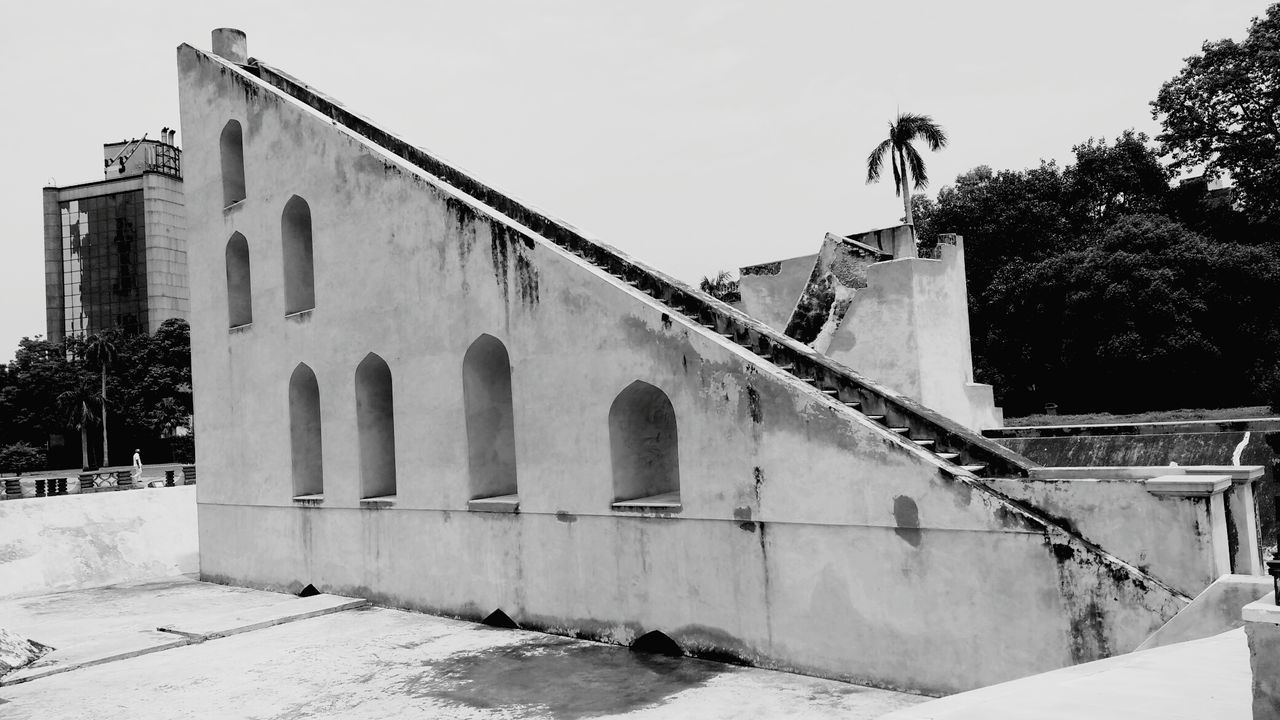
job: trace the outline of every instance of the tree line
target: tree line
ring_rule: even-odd
[[[975,368],[979,381],[991,383],[1009,415],[1037,412],[1050,402],[1067,412],[1152,410],[1268,404],[1280,412],[1280,128],[1280,52],[1280,3],[1253,20],[1245,40],[1209,41],[1158,91],[1150,109],[1163,130],[1153,139],[1128,129],[1113,140],[1089,139],[1073,148],[1075,162],[1060,168],[1051,161],[1029,170],[994,170],[984,165],[961,175],[933,201],[919,194],[913,198],[918,237],[926,248],[944,231],[964,235]],[[1212,180],[1228,175],[1230,188],[1210,190]]]
[[[96,467],[128,464],[134,450],[140,448],[145,462],[193,461],[192,394],[190,360],[190,332],[187,322],[177,318],[164,321],[154,334],[127,335],[115,330],[56,343],[39,337],[21,339],[12,361],[0,367],[0,472],[20,472],[47,468]]]
[[[1280,413],[1280,94],[1280,3],[1252,22],[1246,40],[1209,41],[1158,92],[1150,107],[1163,130],[1153,139],[1129,129],[1112,140],[1089,138],[1073,148],[1075,162],[1061,166],[1051,161],[1026,170],[996,170],[983,165],[960,175],[934,199],[916,193],[904,209],[925,254],[936,244],[939,232],[964,235],[976,380],[992,384],[1009,417],[1038,412],[1051,402],[1064,412],[1129,411],[1269,404]],[[934,151],[946,146],[946,135],[929,116],[902,114],[867,160],[867,182],[878,180],[886,154],[891,161],[896,192],[905,198],[927,182],[923,160],[910,144],[918,138]],[[709,293],[737,287],[729,278],[703,279]],[[1229,176],[1230,189],[1211,189],[1213,179]]]

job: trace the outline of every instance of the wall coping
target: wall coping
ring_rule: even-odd
[[[1179,466],[1060,466],[1056,467],[1038,467],[1029,469],[1030,480],[1073,479],[1114,480],[1143,480],[1156,477],[1187,474],[1187,468]]]
[[[1040,467],[1030,469],[1028,480],[1034,481],[1075,480],[1147,480],[1160,477],[1186,475],[1203,476],[1228,476],[1233,483],[1243,485],[1258,481],[1263,477],[1265,468],[1257,465],[1241,466],[1196,465],[1192,466],[1075,466]]]
[[[1245,484],[1259,480],[1263,477],[1265,470],[1264,466],[1235,466],[1202,465],[1198,466],[1185,466],[1184,468],[1187,474],[1204,475],[1229,475],[1235,484]]]
[[[1242,619],[1247,622],[1263,623],[1280,625],[1280,606],[1275,605],[1275,594],[1273,590],[1265,596],[1244,606],[1242,610]]]
[[[1110,423],[1065,425],[1019,426],[982,430],[982,436],[992,439],[1007,439],[1111,435],[1143,435],[1261,431],[1280,431],[1280,418],[1248,418],[1225,420],[1185,421],[1167,421],[1140,423]]]
[[[1232,478],[1228,475],[1198,475],[1177,474],[1151,478],[1145,481],[1146,488],[1152,495],[1158,495],[1184,497],[1208,497],[1222,493],[1232,485]]]

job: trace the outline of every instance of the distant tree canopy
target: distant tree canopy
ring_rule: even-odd
[[[1075,147],[1076,162],[1062,169],[1052,162],[1025,171],[994,171],[984,165],[960,176],[933,201],[918,195],[914,202],[921,245],[933,244],[939,231],[964,235],[977,380],[991,383],[1010,416],[1039,410],[1049,401],[1067,412],[1127,411],[1262,403],[1265,386],[1280,361],[1280,314],[1273,309],[1280,292],[1280,244],[1266,241],[1271,227],[1207,196],[1204,185],[1171,189],[1168,174],[1144,136],[1128,130],[1113,142],[1091,139]]]
[[[1272,5],[1261,18],[1254,18],[1245,41],[1238,43],[1230,39],[1204,43],[1201,54],[1190,57],[1179,75],[1165,83],[1151,104],[1153,116],[1162,123],[1163,132],[1157,136],[1163,153],[1172,158],[1174,171],[1205,169],[1212,177],[1225,170],[1231,174],[1244,208],[1255,221],[1280,222],[1280,51],[1280,5]]]
[[[111,456],[106,463],[101,457],[101,435],[102,399],[100,369],[87,361],[86,341],[74,337],[61,344],[42,339],[23,338],[11,362],[0,368],[0,447],[22,442],[40,449],[49,445],[51,436],[62,436],[69,445],[59,453],[50,452],[49,462],[63,468],[83,463],[78,445],[88,444],[86,464],[101,465],[126,464],[135,448],[143,448],[146,460],[169,460],[170,440],[178,427],[188,427],[192,410],[189,325],[182,319],[169,319],[151,335],[112,335],[116,355],[106,374],[108,430],[111,441]]]

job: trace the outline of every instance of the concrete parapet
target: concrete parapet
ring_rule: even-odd
[[[1253,711],[1253,720],[1275,720],[1280,718],[1280,608],[1276,604],[1276,598],[1273,591],[1265,597],[1245,606],[1242,612],[1249,646],[1250,665],[1252,673]]]
[[[1231,477],[1224,475],[1207,475],[1199,476],[1183,474],[1179,475],[1168,475],[1146,479],[1145,484],[1148,491],[1154,495],[1165,495],[1179,497],[1192,497],[1207,498],[1220,496],[1232,484]]]
[[[1140,567],[1184,594],[1194,597],[1222,575],[1232,572],[1233,560],[1229,539],[1225,495],[1234,486],[1228,475],[1190,475],[1182,468],[1142,467],[1136,468],[1034,468],[1031,480],[989,480],[998,491],[1034,505],[1124,561]]]
[[[0,503],[0,597],[12,597],[178,575],[198,571],[195,488],[163,488],[101,494],[80,494]]]

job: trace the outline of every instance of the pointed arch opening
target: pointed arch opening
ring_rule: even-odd
[[[240,122],[231,119],[225,125],[220,136],[221,171],[224,207],[228,207],[246,198],[243,150],[243,138]]]
[[[362,499],[380,498],[396,495],[396,471],[392,375],[386,362],[376,354],[370,352],[357,367],[355,377],[357,429],[359,451],[361,494]]]
[[[471,344],[463,358],[463,387],[467,437],[470,499],[507,498],[514,502],[517,491],[517,478],[511,374],[509,355],[503,343],[493,336],[484,333]]]
[[[609,428],[615,509],[645,509],[657,511],[674,511],[680,508],[680,489],[677,424],[674,409],[666,394],[658,388],[642,381],[635,381],[616,397],[609,410]]]
[[[225,252],[229,327],[233,328],[252,324],[252,303],[251,294],[252,290],[248,242],[243,235],[236,231],[228,241]]]
[[[285,299],[285,314],[289,315],[315,308],[312,218],[308,203],[296,194],[287,203],[282,214],[281,225]]]
[[[324,491],[321,416],[318,382],[312,368],[301,362],[294,370],[289,381],[289,406],[293,496],[297,497],[322,495]]]

